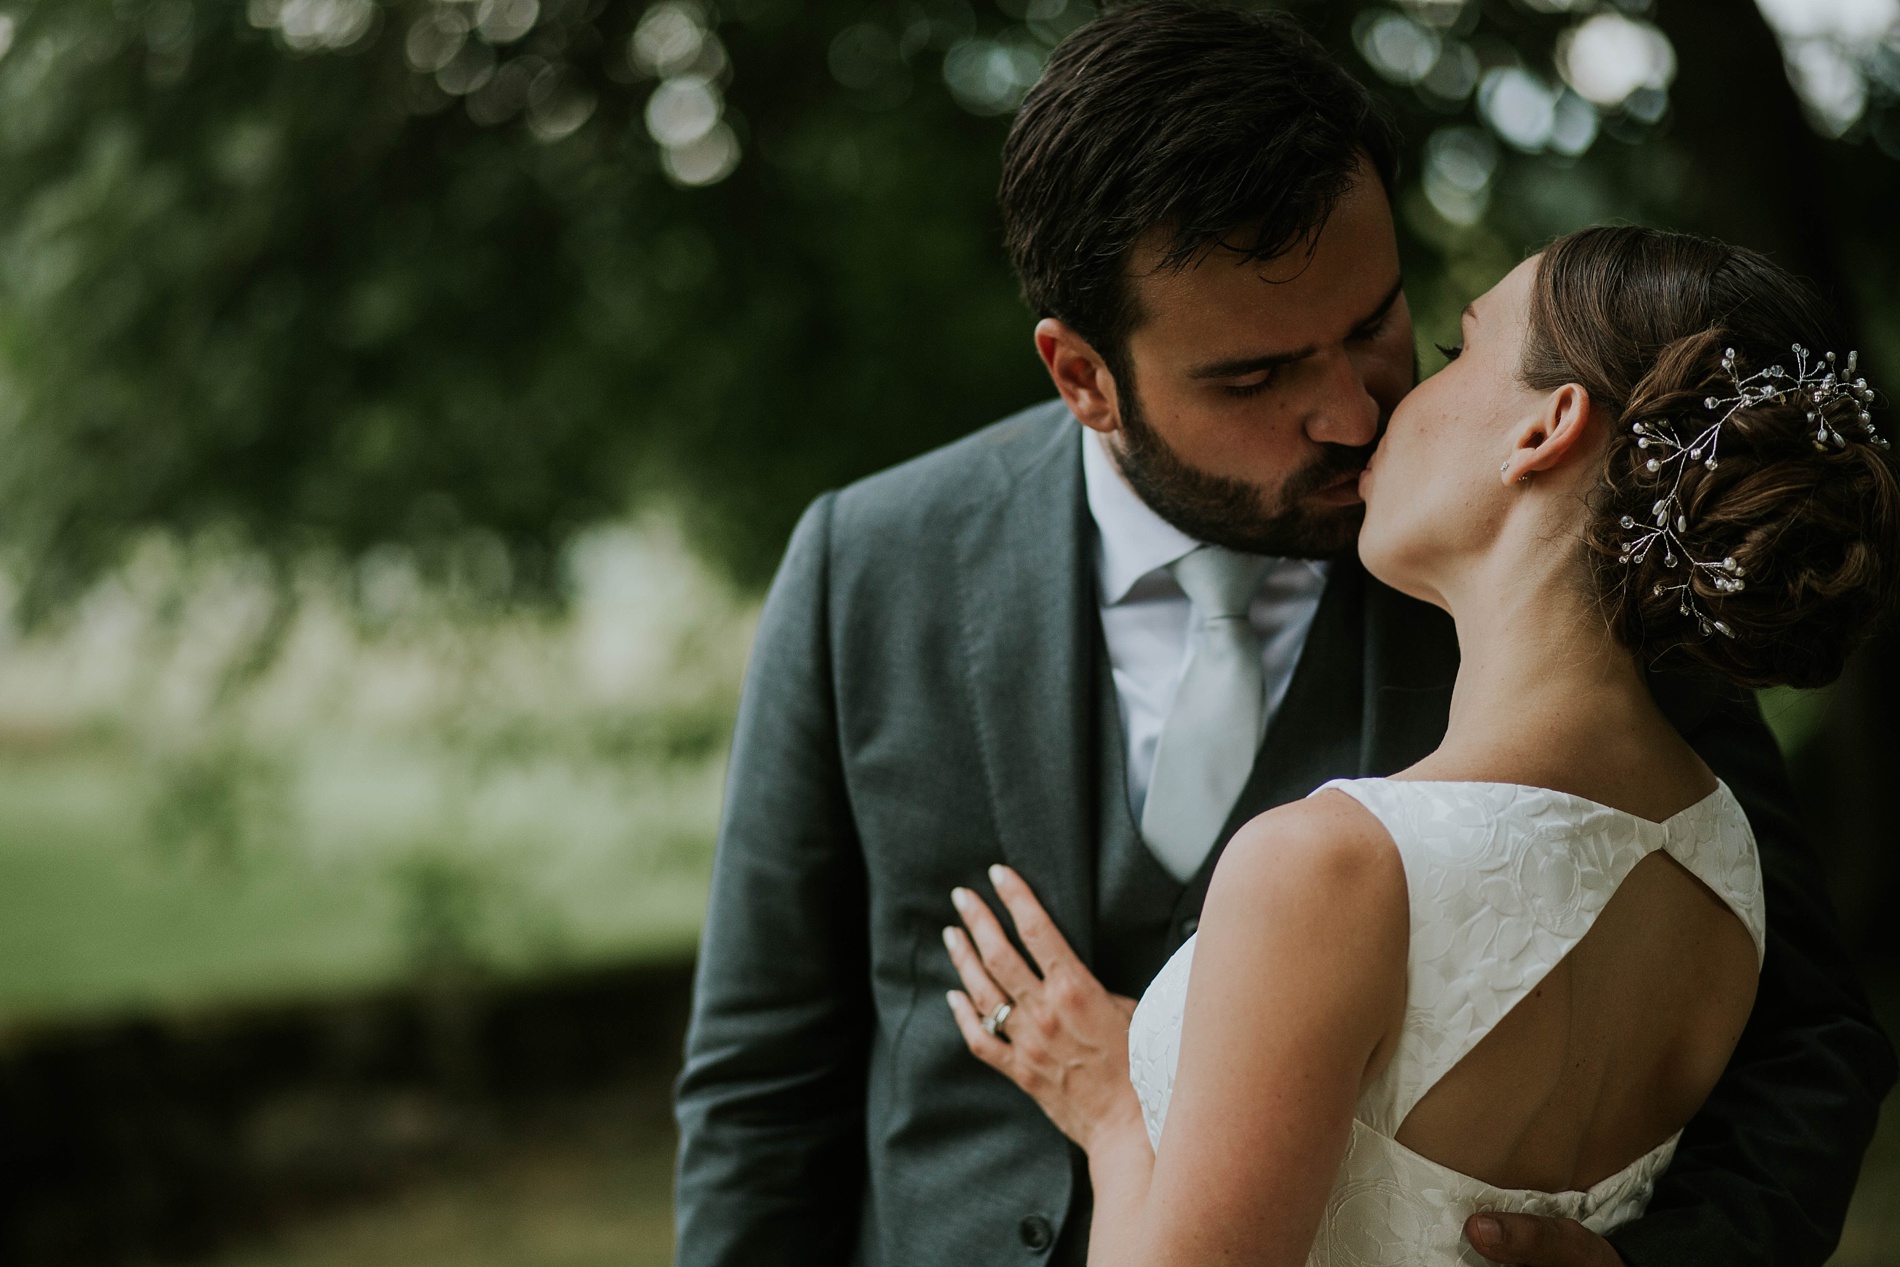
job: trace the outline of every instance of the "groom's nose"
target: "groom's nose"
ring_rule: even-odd
[[[1315,356],[1317,373],[1311,384],[1315,396],[1308,402],[1306,426],[1307,437],[1315,442],[1360,448],[1372,445],[1378,437],[1381,406],[1369,389],[1367,374],[1369,367],[1341,346]]]

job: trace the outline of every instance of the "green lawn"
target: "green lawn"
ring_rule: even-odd
[[[705,569],[664,520],[585,533],[570,551],[571,601],[561,609],[471,607],[394,555],[355,579],[314,560],[285,597],[255,560],[217,548],[157,543],[54,623],[0,642],[0,1031],[103,1015],[207,1009],[362,991],[445,970],[516,976],[680,954],[692,944],[703,910],[728,734],[756,610],[751,600]]]
[[[691,764],[620,772],[542,761],[493,770],[453,815],[439,808],[438,770],[401,749],[301,772],[307,803],[279,835],[252,833],[233,850],[214,850],[203,841],[169,839],[162,829],[164,782],[125,750],[99,745],[61,753],[0,754],[0,1024],[13,1026],[99,1014],[220,1007],[377,987],[447,964],[526,974],[682,952],[698,931],[721,763],[718,754]],[[444,830],[452,816],[463,829],[451,839]]]

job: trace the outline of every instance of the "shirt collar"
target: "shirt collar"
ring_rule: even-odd
[[[1124,600],[1138,581],[1192,552],[1201,544],[1166,521],[1144,502],[1126,482],[1107,453],[1102,435],[1085,428],[1083,432],[1083,462],[1086,497],[1098,536],[1098,574],[1105,604],[1113,605]]]
[[[1202,544],[1162,518],[1125,481],[1107,451],[1104,436],[1083,427],[1083,467],[1086,499],[1097,530],[1097,571],[1104,605],[1114,606],[1126,600],[1137,584],[1198,548]],[[1297,572],[1299,588],[1322,589],[1328,572],[1324,564],[1303,560],[1276,560],[1275,572]]]

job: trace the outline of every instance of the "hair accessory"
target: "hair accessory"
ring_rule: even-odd
[[[1660,544],[1666,569],[1684,568],[1679,583],[1657,582],[1653,594],[1678,593],[1680,614],[1695,618],[1703,635],[1733,636],[1728,625],[1702,611],[1692,583],[1699,570],[1718,593],[1737,593],[1745,588],[1743,567],[1732,557],[1707,562],[1693,557],[1681,537],[1689,527],[1679,493],[1683,478],[1691,461],[1715,471],[1721,428],[1736,412],[1766,404],[1806,403],[1808,423],[1816,428],[1811,438],[1817,449],[1846,447],[1842,424],[1856,425],[1867,442],[1885,450],[1889,442],[1873,429],[1870,407],[1875,395],[1863,377],[1857,377],[1858,352],[1849,352],[1842,370],[1833,351],[1815,361],[1801,344],[1794,344],[1795,373],[1775,364],[1745,377],[1737,372],[1735,349],[1726,348],[1721,363],[1733,386],[1732,394],[1706,397],[1702,405],[1716,417],[1685,445],[1670,425],[1640,420],[1631,426],[1639,449],[1652,451],[1643,466],[1651,474],[1670,479],[1668,490],[1652,504],[1652,523],[1643,524],[1628,514],[1620,520],[1622,528],[1639,531],[1623,545],[1620,562],[1640,565]]]

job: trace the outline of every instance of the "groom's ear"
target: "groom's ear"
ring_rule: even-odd
[[[1534,414],[1520,423],[1512,440],[1512,448],[1502,474],[1505,483],[1515,483],[1535,473],[1554,470],[1576,455],[1587,451],[1593,415],[1593,405],[1587,389],[1573,382],[1549,393]]]
[[[1058,319],[1044,318],[1035,327],[1036,347],[1058,391],[1074,416],[1087,427],[1105,433],[1119,430],[1120,422],[1116,384],[1103,359],[1086,339]]]

